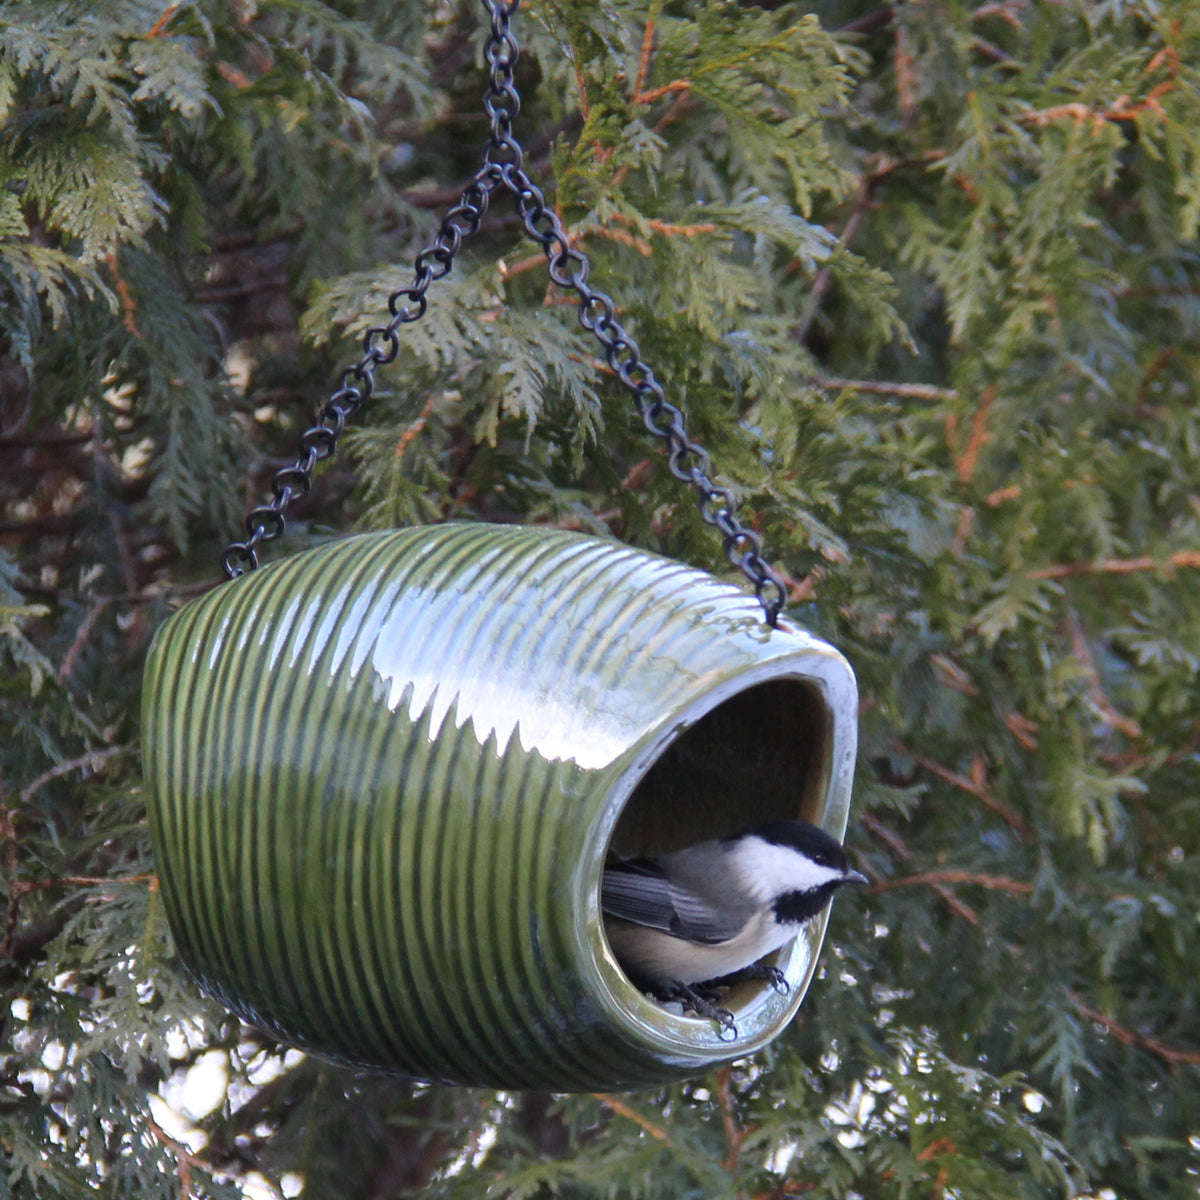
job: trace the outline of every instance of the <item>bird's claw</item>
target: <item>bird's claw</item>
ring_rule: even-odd
[[[785,975],[779,968],[759,963],[754,963],[717,981],[722,986],[730,986],[737,983],[750,980],[767,980],[778,994],[785,995],[790,991],[790,986]]]
[[[766,968],[767,974],[767,978],[776,992],[782,995],[786,995],[790,990],[790,986],[783,972],[777,967],[771,966]]]
[[[719,1027],[721,1040],[725,1040],[725,1033],[732,1034],[732,1040],[736,1040],[738,1031],[731,1011],[717,1006],[689,985],[682,983],[675,983],[670,990],[673,996],[684,1004],[685,1011],[689,1009],[698,1016],[715,1021]]]

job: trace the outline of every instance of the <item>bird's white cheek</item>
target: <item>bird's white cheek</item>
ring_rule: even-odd
[[[791,891],[808,892],[842,877],[842,873],[834,868],[817,863],[792,849],[754,837],[746,839],[738,849],[737,860],[743,886],[762,903],[771,903],[777,897]]]

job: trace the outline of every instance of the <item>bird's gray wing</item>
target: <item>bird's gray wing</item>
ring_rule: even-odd
[[[605,914],[643,926],[657,929],[700,944],[717,944],[733,938],[745,924],[745,914],[723,914],[707,903],[691,889],[672,884],[660,864],[647,860],[626,860],[604,870],[602,879],[601,906]]]

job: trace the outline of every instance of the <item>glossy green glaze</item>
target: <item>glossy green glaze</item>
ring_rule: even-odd
[[[450,524],[347,538],[257,570],[189,604],[164,623],[147,658],[143,707],[146,792],[162,893],[182,961],[202,985],[244,1018],[316,1054],[344,1062],[461,1084],[560,1091],[624,1089],[667,1082],[758,1048],[794,1016],[814,969],[825,922],[779,957],[791,993],[745,984],[731,996],[740,1037],[722,1042],[713,1023],[676,1014],[638,993],[613,961],[599,921],[598,886],[606,852],[647,853],[732,831],[754,820],[803,815],[840,836],[845,829],[855,748],[855,688],[852,672],[837,652],[788,623],[768,630],[753,597],[692,568],[609,541],[544,529]]]

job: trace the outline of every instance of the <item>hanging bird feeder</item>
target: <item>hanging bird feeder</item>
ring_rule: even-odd
[[[201,985],[241,1017],[286,1041],[334,1061],[458,1084],[568,1091],[625,1089],[666,1083],[756,1050],[793,1018],[815,970],[828,912],[776,956],[787,992],[756,981],[738,984],[723,1001],[735,1015],[737,1035],[644,996],[624,975],[604,936],[598,897],[606,857],[662,853],[764,821],[803,818],[841,838],[847,820],[855,750],[856,689],[851,669],[836,651],[780,616],[784,587],[761,556],[757,535],[738,523],[729,494],[708,481],[706,460],[603,295],[587,285],[587,263],[523,169],[510,121],[519,107],[511,76],[517,49],[507,23],[517,4],[483,0],[491,18],[487,106],[493,128],[484,164],[417,263],[414,283],[391,297],[391,323],[368,333],[362,357],[301,439],[299,460],[276,476],[273,501],[247,516],[247,537],[223,556],[230,582],[179,610],[159,630],[146,664],[143,710],[146,794],[162,895],[181,961]],[[755,584],[756,598],[699,570],[607,540],[547,529],[457,524],[348,537],[257,570],[257,546],[283,532],[285,508],[333,449],[347,417],[372,395],[375,368],[396,357],[399,326],[424,314],[428,285],[448,272],[463,236],[478,229],[493,193],[513,193],[528,231],[545,249],[552,279],[578,294],[580,322],[596,336],[652,431],[668,442],[672,470],[699,490],[702,514],[723,533],[728,555]]]

